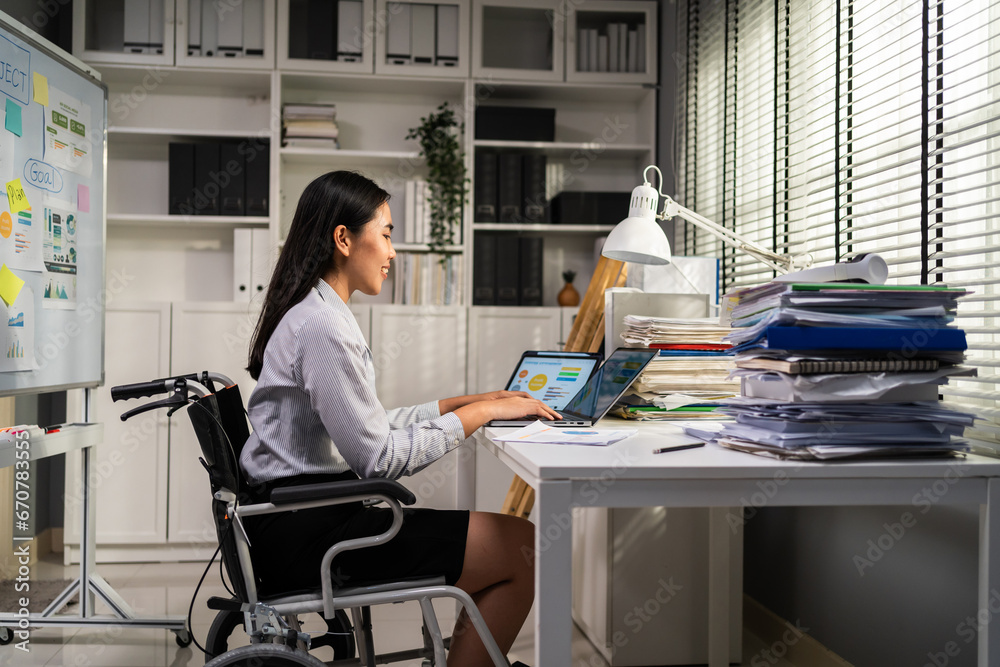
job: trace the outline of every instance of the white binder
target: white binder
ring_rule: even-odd
[[[218,5],[220,10],[217,16],[218,24],[218,55],[226,57],[237,57],[243,55],[244,14],[244,3],[219,2]]]
[[[414,64],[433,65],[436,55],[435,32],[436,26],[435,5],[415,4],[411,4],[411,36],[412,60]]]
[[[202,52],[201,47],[202,2],[202,0],[188,0],[188,13],[187,20],[188,24],[187,53],[190,56],[200,56]]]
[[[164,6],[164,0],[149,0],[149,25],[148,52],[155,54],[162,54],[165,37]]]
[[[343,62],[361,62],[362,58],[363,12],[363,3],[359,0],[340,0],[338,4],[338,27],[337,60]]]
[[[267,288],[272,270],[272,263],[273,255],[270,240],[270,234],[268,228],[252,229],[251,288],[250,300],[256,300],[261,303]]]
[[[252,57],[262,57],[264,53],[264,0],[243,0],[243,49],[244,55]]]
[[[437,19],[436,59],[435,64],[441,66],[457,66],[459,62],[459,9],[458,5],[438,4],[436,13]]]
[[[123,44],[125,53],[147,53],[149,48],[150,8],[150,0],[124,0],[124,21]]]
[[[234,228],[234,235],[233,253],[234,285],[233,299],[237,302],[249,302],[251,298],[252,288],[253,239],[252,234],[253,230],[249,228]]]
[[[404,65],[411,63],[411,3],[388,3],[387,8],[386,52],[388,64]]]
[[[218,12],[218,0],[202,0],[201,27],[201,55],[208,57],[217,55],[218,47],[218,33],[219,29]]]

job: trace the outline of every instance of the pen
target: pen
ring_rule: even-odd
[[[702,447],[706,443],[700,442],[702,443],[697,443],[673,446],[661,448],[654,450],[653,453],[657,454],[688,449]]]

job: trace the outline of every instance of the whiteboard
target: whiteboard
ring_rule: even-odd
[[[0,396],[96,386],[104,381],[104,302],[113,295],[105,288],[107,88],[89,67],[0,12],[0,262],[6,269],[0,267]],[[26,200],[31,209],[18,211]]]

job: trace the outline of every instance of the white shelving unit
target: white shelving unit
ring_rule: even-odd
[[[394,219],[399,219],[405,180],[428,175],[416,143],[404,137],[444,101],[454,108],[463,122],[467,172],[472,180],[475,151],[543,153],[566,174],[560,190],[631,190],[655,155],[656,90],[636,83],[623,84],[616,75],[589,82],[566,82],[568,62],[562,59],[567,28],[557,22],[553,33],[554,69],[542,79],[518,67],[478,68],[475,54],[484,34],[496,28],[490,8],[543,12],[555,9],[555,0],[539,3],[521,0],[442,0],[460,8],[458,67],[385,64],[385,23],[378,14],[393,9],[386,0],[363,0],[362,56],[358,62],[291,57],[291,11],[301,12],[303,0],[263,0],[273,40],[265,43],[263,60],[188,56],[187,0],[165,0],[163,53],[131,55],[103,48],[90,31],[103,10],[120,11],[121,0],[75,0],[74,39],[80,58],[95,64],[109,88],[107,267],[122,288],[114,293],[113,315],[124,325],[137,322],[156,335],[157,373],[189,371],[186,365],[222,362],[235,377],[241,372],[256,304],[233,303],[234,229],[267,227],[273,248],[280,248],[303,188],[318,175],[334,169],[360,170],[390,191]],[[479,233],[539,236],[545,238],[543,306],[555,306],[565,269],[578,271],[577,288],[582,294],[596,261],[595,242],[614,225],[552,224],[514,225],[472,220],[472,181],[457,243],[443,249],[463,257],[462,305],[450,307],[399,306],[354,295],[351,305],[368,337],[384,382],[401,372],[420,379],[404,387],[384,386],[386,404],[429,400],[486,387],[466,386],[471,368],[477,385],[491,374],[490,349],[471,340],[473,238]],[[202,490],[176,483],[188,470],[190,443],[181,432],[158,423],[154,451],[119,479],[123,489],[155,489],[157,497],[133,512],[123,509],[115,524],[102,527],[102,553],[125,560],[143,560],[174,552],[180,559],[198,551],[203,515],[181,497]],[[168,214],[168,145],[175,141],[200,142],[214,140],[266,142],[270,148],[269,216],[184,216]],[[556,108],[555,142],[474,140],[477,104]],[[340,134],[340,150],[281,146],[281,110],[286,103],[334,102]],[[502,339],[521,340],[503,332],[529,321],[546,332],[536,345],[557,346],[556,331],[568,332],[567,311],[496,307],[477,315],[476,326]],[[108,354],[107,385],[143,380],[129,360],[147,354],[151,339],[120,335],[129,354]],[[452,507],[458,490],[447,484],[427,500],[430,506]],[[397,239],[397,253],[427,253],[429,246]],[[121,537],[142,523],[152,528],[127,545]],[[180,316],[197,330],[195,338],[170,323]],[[118,407],[108,403],[107,423]],[[138,510],[154,512],[156,517],[138,517]]]

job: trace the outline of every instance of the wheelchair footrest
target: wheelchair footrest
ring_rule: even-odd
[[[208,599],[207,604],[208,608],[217,611],[222,611],[239,612],[243,610],[243,603],[236,599],[228,598],[222,598],[217,596],[213,596]]]

